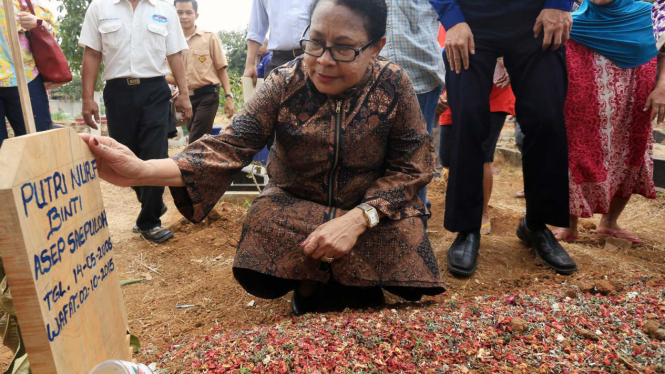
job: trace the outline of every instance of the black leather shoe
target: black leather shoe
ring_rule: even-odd
[[[168,210],[168,209],[166,205],[163,205],[163,207],[160,214],[160,217],[164,215]],[[135,233],[140,233],[141,230],[140,229],[137,225],[135,225],[132,230]]]
[[[467,232],[465,233],[459,233],[449,250],[447,256],[447,266],[450,272],[459,276],[469,276],[473,274],[477,267],[477,261],[481,237],[479,232]]]
[[[298,316],[313,312],[317,310],[320,304],[321,300],[321,290],[320,285],[313,294],[309,296],[301,296],[297,289],[293,292],[291,303],[293,313]]]
[[[557,240],[551,231],[546,227],[539,230],[530,231],[526,225],[525,217],[520,223],[516,233],[519,239],[528,246],[535,247],[536,254],[545,264],[561,274],[568,275],[578,270],[577,266]]]

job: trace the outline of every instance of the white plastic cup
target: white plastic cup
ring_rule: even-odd
[[[109,360],[101,363],[96,366],[89,374],[154,374],[146,365],[129,362],[118,360]]]

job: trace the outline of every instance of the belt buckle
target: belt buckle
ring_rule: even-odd
[[[141,83],[139,78],[128,78],[127,80],[127,84],[131,86],[132,85],[139,85]]]

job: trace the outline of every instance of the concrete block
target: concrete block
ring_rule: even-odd
[[[605,243],[604,249],[607,250],[626,250],[631,248],[632,247],[632,243],[630,241],[623,239],[611,237],[607,237]]]
[[[653,131],[655,143],[664,144],[665,144],[665,132],[659,130],[655,130]]]
[[[522,158],[521,154],[518,150],[502,147],[496,147],[496,155],[503,159],[505,163],[511,165],[515,167],[520,167],[521,169],[522,163]]]

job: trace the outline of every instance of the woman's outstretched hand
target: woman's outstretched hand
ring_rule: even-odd
[[[301,245],[304,249],[304,253],[313,258],[328,262],[332,259],[338,259],[350,252],[355,245],[359,236],[364,233],[367,227],[363,211],[359,208],[355,208],[344,215],[334,219],[320,226],[313,232],[309,236]]]
[[[101,178],[113,184],[123,187],[128,187],[144,185],[141,181],[144,177],[150,165],[146,162],[140,159],[127,147],[108,137],[94,136],[90,134],[80,134],[81,138],[88,144],[95,157],[99,174]]]

